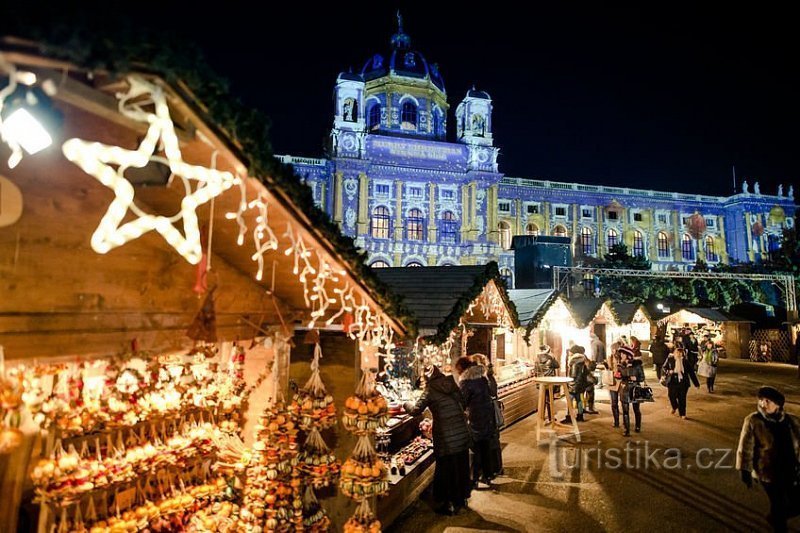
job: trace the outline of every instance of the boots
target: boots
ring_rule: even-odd
[[[635,432],[638,432],[637,433],[641,431],[641,426],[642,416],[640,411],[636,411],[634,412],[635,424]]]
[[[612,426],[616,428],[619,427],[619,408],[618,404],[612,404],[612,414],[614,422]]]
[[[625,431],[624,432],[623,436],[630,436],[630,415],[628,414],[623,414],[623,423]]]
[[[583,414],[578,414],[576,417],[576,421],[581,422],[585,422]]]

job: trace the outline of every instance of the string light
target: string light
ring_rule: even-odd
[[[151,124],[144,138],[136,151],[75,138],[67,140],[61,147],[65,157],[115,192],[115,197],[90,240],[92,248],[102,254],[154,230],[161,234],[170,245],[191,264],[198,264],[202,254],[196,209],[240,181],[232,173],[189,164],[183,161],[177,137],[163,90],[158,86],[138,77],[130,77],[129,92],[118,96],[120,100],[120,112],[130,118]],[[124,176],[126,168],[143,168],[152,161],[167,164],[173,175],[181,178],[186,192],[179,213],[171,217],[152,215],[141,210],[134,202],[134,188]],[[129,211],[138,217],[126,224],[121,223]],[[164,158],[155,155],[159,139],[163,145]],[[146,111],[142,108],[147,102],[155,105],[155,114]],[[173,224],[179,220],[183,220],[183,235]],[[130,99],[147,96],[148,100],[129,104]],[[199,182],[193,193],[188,179]],[[117,165],[117,169],[112,168],[110,164]]]
[[[259,196],[250,202],[246,207],[257,209],[256,225],[253,231],[253,237],[255,245],[255,252],[250,258],[258,263],[258,268],[256,279],[261,281],[263,276],[264,260],[263,255],[268,251],[278,249],[278,240],[270,226],[268,220],[268,208],[267,199],[264,193],[259,193]]]
[[[239,227],[239,233],[237,237],[237,245],[242,246],[244,243],[244,239],[247,228],[243,215],[251,205],[246,201],[246,187],[244,181],[240,179],[239,183],[240,191],[240,200],[238,208],[236,212],[229,212],[224,215],[227,220],[236,220]],[[263,265],[263,259],[262,261],[262,267]],[[250,203],[252,204],[256,201]]]

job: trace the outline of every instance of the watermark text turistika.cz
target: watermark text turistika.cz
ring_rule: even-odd
[[[693,453],[687,453],[677,448],[665,448],[651,445],[650,441],[628,441],[621,447],[601,447],[599,441],[594,445],[568,446],[558,439],[552,439],[549,444],[548,457],[549,470],[552,476],[559,477],[567,471],[578,469],[598,470],[603,469],[615,470],[620,469],[664,469],[669,470],[692,469],[704,470],[731,469],[735,467],[735,450],[728,448],[702,448]]]

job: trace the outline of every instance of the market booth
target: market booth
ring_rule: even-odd
[[[707,334],[713,342],[724,347],[724,356],[732,358],[748,358],[752,322],[714,308],[687,307],[664,317],[658,322],[659,326],[665,328],[669,339],[678,331],[687,328],[694,332],[699,342]]]
[[[482,266],[461,266],[375,269],[378,277],[403,299],[403,303],[417,322],[419,336],[416,342],[400,346],[388,369],[384,369],[386,377],[381,386],[390,402],[399,407],[405,401],[414,401],[416,397],[413,386],[426,360],[435,363],[445,372],[450,372],[456,359],[463,354],[483,353],[493,363],[498,383],[498,394],[505,407],[507,425],[535,410],[536,398],[529,367],[514,358],[514,330],[518,324],[514,308],[508,299],[496,262]],[[418,449],[420,416],[415,418],[399,413],[389,421],[389,430],[385,437],[385,444],[391,455],[401,455],[411,449],[411,461],[406,461],[405,474],[392,475],[389,497],[378,502],[379,516],[383,522],[389,522],[418,497],[421,491],[432,481],[433,467],[432,449],[418,456],[413,450]]]
[[[358,506],[350,521],[375,530],[370,500],[385,489],[388,469],[378,461],[369,439],[385,418],[386,406],[361,368],[377,367],[377,354],[392,350],[392,337],[410,326],[386,311],[397,307],[385,288],[362,263],[360,253],[313,206],[310,191],[289,172],[277,166],[249,129],[214,117],[247,115],[227,102],[201,102],[183,81],[168,82],[151,71],[116,76],[45,56],[34,43],[6,39],[0,49],[0,108],[5,142],[0,142],[0,366],[3,403],[0,422],[0,531],[138,530],[177,527],[178,521],[205,532],[235,526],[242,531],[323,530],[330,520],[341,527],[354,505],[339,506],[329,519],[311,489],[339,486]],[[327,385],[320,345],[314,338],[302,362],[304,378],[292,395],[288,388],[295,327],[336,332],[350,343],[349,374]],[[12,135],[11,111],[33,104],[45,104],[60,124],[43,148]],[[344,407],[337,400],[357,393]],[[335,409],[343,409],[342,430]]]

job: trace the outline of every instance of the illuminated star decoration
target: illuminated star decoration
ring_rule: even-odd
[[[240,181],[231,173],[188,164],[183,161],[173,123],[170,117],[165,95],[160,87],[139,78],[132,77],[129,93],[120,96],[120,112],[131,118],[151,124],[144,139],[135,151],[74,138],[68,140],[61,146],[65,157],[112,190],[116,195],[90,240],[92,247],[96,252],[103,254],[152,230],[161,234],[169,244],[191,264],[196,264],[201,260],[202,253],[196,208],[212,199]],[[143,168],[152,160],[169,166],[172,175],[182,179],[186,193],[181,203],[181,210],[171,217],[148,214],[134,204],[134,188],[124,176],[126,168]],[[125,106],[129,100],[143,95],[151,97],[148,102]],[[129,210],[139,217],[127,223],[122,222]],[[155,104],[155,114],[143,110],[141,106],[147,103]],[[163,145],[164,157],[155,156],[159,139]],[[183,236],[173,224],[179,220],[183,220]],[[200,182],[193,192],[189,180]],[[110,164],[117,165],[117,169],[112,168]]]

